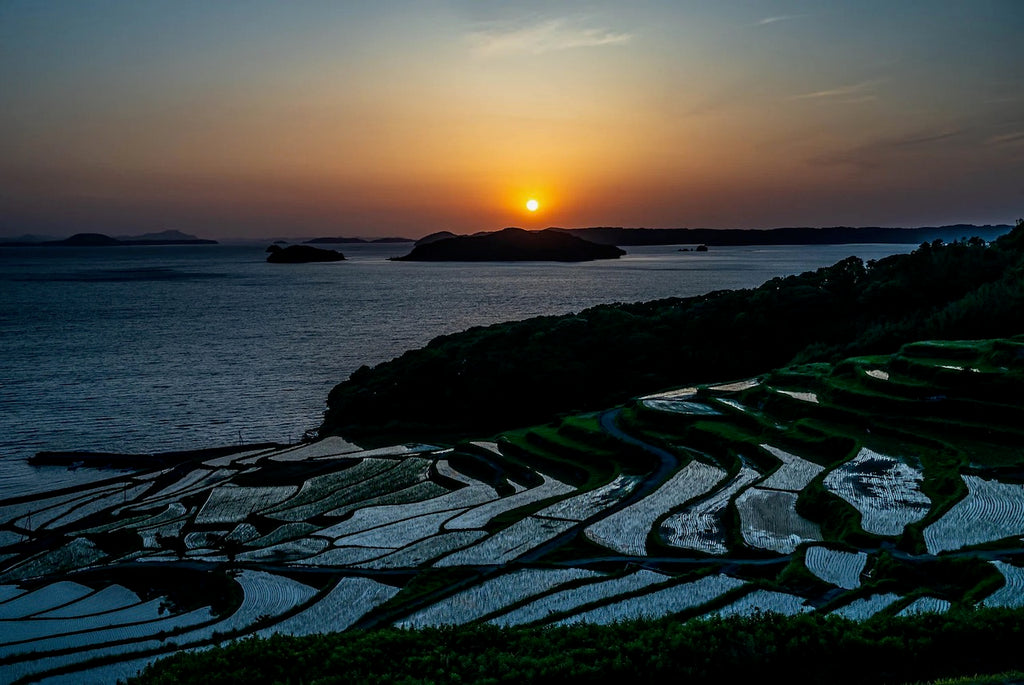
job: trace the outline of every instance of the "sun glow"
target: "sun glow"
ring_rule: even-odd
[[[536,212],[539,208],[539,202],[535,199],[529,199],[526,203],[526,207],[528,211],[532,212]]]

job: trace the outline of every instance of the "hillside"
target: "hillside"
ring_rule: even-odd
[[[435,683],[480,680],[494,669],[516,680],[593,682],[610,673],[689,674],[695,683],[730,672],[741,678],[813,664],[821,682],[899,681],[1024,667],[1015,636],[1024,599],[1024,493],[1019,446],[1024,438],[1024,341],[1020,338],[908,343],[896,354],[786,367],[759,376],[666,391],[601,411],[446,447],[408,444],[366,451],[337,438],[285,448],[245,448],[168,468],[150,465],[80,489],[0,502],[5,559],[0,560],[0,681],[75,672],[79,682],[110,682],[171,651],[224,645],[232,638],[290,636],[176,657],[144,682],[247,682],[390,682],[412,677]],[[773,643],[788,660],[768,658]]]
[[[901,344],[917,339],[1012,335],[1024,330],[1024,229],[1024,223],[992,245],[976,240],[950,244],[926,243],[913,252],[866,263],[852,257],[833,266],[791,277],[773,279],[758,288],[634,304],[601,305],[572,315],[544,317],[478,328],[437,338],[424,347],[372,368],[362,367],[331,391],[320,435],[338,434],[370,441],[400,434],[425,439],[438,435],[477,434],[550,420],[560,413],[600,408],[667,387],[757,374],[794,361],[832,360],[855,354],[895,352]]]

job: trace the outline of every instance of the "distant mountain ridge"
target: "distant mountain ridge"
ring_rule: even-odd
[[[764,229],[648,228],[596,227],[573,229],[552,228],[596,243],[623,246],[690,244],[704,244],[712,246],[766,245],[805,245],[883,243],[917,244],[939,240],[950,242],[964,238],[979,237],[989,242],[1009,232],[1014,227],[1006,224],[977,226],[970,224],[957,224],[948,226],[909,228],[874,227],[795,227]]]
[[[145,234],[141,236],[125,236],[116,238],[100,233],[79,233],[62,240],[30,241],[16,241],[0,243],[0,247],[108,247],[131,246],[186,245],[208,245],[219,244],[214,240],[202,239],[172,230],[157,233]]]
[[[451,238],[461,237],[450,231],[438,231],[440,232],[435,232],[422,237],[416,241],[416,246],[420,245],[427,244]]]
[[[118,241],[143,241],[147,242],[156,241],[192,241],[201,240],[195,235],[189,234],[173,229],[163,230],[163,231],[147,233],[139,235],[126,235],[114,236]]]

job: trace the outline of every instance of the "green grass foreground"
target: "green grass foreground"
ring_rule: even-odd
[[[714,618],[683,623],[670,619],[599,626],[586,625],[541,629],[503,629],[485,626],[414,630],[391,629],[295,638],[246,639],[223,648],[192,654],[178,654],[155,664],[130,683],[150,685],[187,682],[226,683],[567,683],[657,682],[672,683],[906,683],[1003,673],[1024,668],[1024,650],[1020,649],[1024,624],[1024,610],[980,609],[904,618],[880,617],[863,623],[817,615]],[[963,682],[1005,682],[969,678]]]

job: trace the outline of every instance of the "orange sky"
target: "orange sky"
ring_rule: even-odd
[[[0,6],[0,89],[7,95],[0,119],[0,233],[140,232],[173,228],[210,237],[344,235],[417,237],[437,230],[476,231],[507,226],[645,226],[920,225],[961,222],[1010,222],[1024,209],[1024,62],[1018,58],[1024,7],[1016,0],[893,5],[880,2],[740,2],[534,3],[453,1],[418,3],[306,3],[286,8],[277,3],[17,3]],[[536,215],[524,210],[530,196],[542,203]]]

